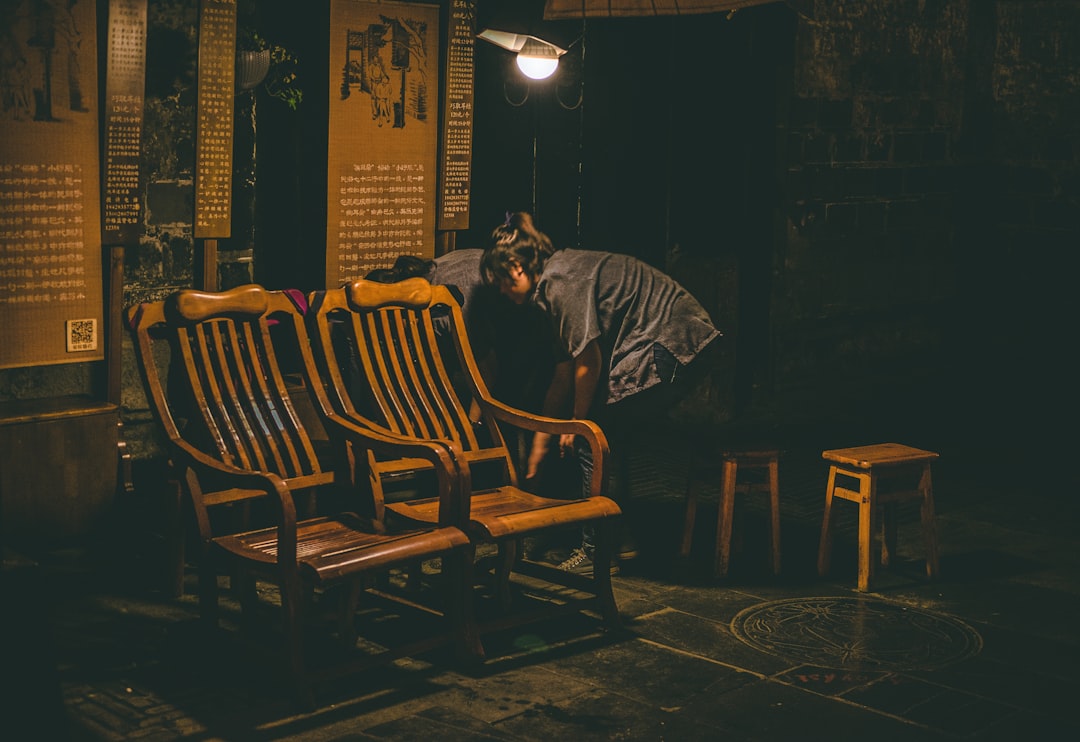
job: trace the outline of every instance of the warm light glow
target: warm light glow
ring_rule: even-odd
[[[516,58],[516,62],[518,67],[523,74],[532,79],[541,80],[550,77],[556,70],[558,66],[558,58],[553,56],[538,57],[519,53]]]
[[[566,53],[566,49],[534,36],[490,29],[479,32],[478,37],[516,54],[517,66],[522,73],[532,79],[541,80],[549,77],[557,70],[559,57]]]

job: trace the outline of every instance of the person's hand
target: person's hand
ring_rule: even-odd
[[[560,457],[571,456],[574,454],[574,448],[575,434],[560,434],[559,444]]]
[[[477,401],[474,398],[470,403],[468,415],[470,422],[474,425],[478,424],[482,419],[482,411]]]
[[[534,435],[530,453],[527,464],[526,479],[533,479],[538,473],[541,465],[547,453],[549,447],[551,435],[548,433],[538,432]]]

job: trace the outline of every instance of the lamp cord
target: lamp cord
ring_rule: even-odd
[[[577,191],[576,198],[576,234],[577,246],[580,250],[582,246],[582,218],[583,184],[584,120],[585,56],[586,52],[586,20],[584,12],[584,0],[582,6],[581,64],[578,72],[580,80],[579,97],[576,106],[579,112],[578,153]]]

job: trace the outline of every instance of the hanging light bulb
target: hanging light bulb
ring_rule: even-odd
[[[516,57],[516,63],[521,72],[531,79],[541,80],[550,77],[557,69],[559,62],[559,49],[551,44],[528,36]]]
[[[557,70],[560,55],[566,54],[566,50],[534,36],[491,29],[487,29],[478,34],[479,38],[516,53],[516,63],[521,72],[530,78],[539,80],[548,78]]]

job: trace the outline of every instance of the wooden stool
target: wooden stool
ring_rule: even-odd
[[[780,530],[778,472],[778,450],[723,451],[720,455],[722,484],[718,512],[714,575],[720,577],[726,576],[729,564],[735,493],[748,493],[756,491],[768,492],[771,521],[770,538],[772,569],[774,574],[780,574]],[[686,557],[690,555],[698,496],[705,471],[713,468],[712,462],[702,462],[691,469],[688,482],[685,521],[680,555]],[[764,470],[766,474],[764,482],[750,481],[738,482],[740,467],[742,471]]]
[[[937,577],[938,559],[931,477],[931,462],[939,457],[937,453],[892,443],[822,451],[823,459],[832,462],[829,470],[818,560],[818,574],[823,577],[829,571],[832,543],[833,499],[837,497],[859,503],[858,536],[858,591],[870,590],[875,561],[871,558],[875,528],[880,518],[882,528],[881,564],[887,567],[896,551],[896,527],[894,507],[897,502],[916,499],[921,500],[921,518],[926,550],[926,568],[929,578]],[[859,488],[851,489],[837,483],[838,476],[856,480]]]

